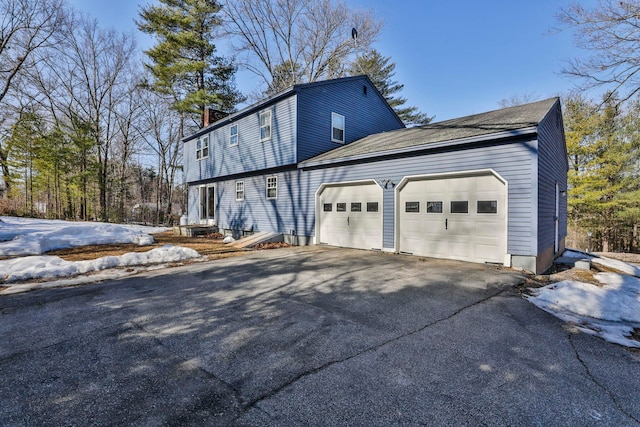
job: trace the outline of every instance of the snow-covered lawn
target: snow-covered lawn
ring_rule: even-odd
[[[10,284],[18,281],[33,280],[52,280],[71,277],[121,267],[159,265],[201,257],[198,252],[190,248],[168,245],[139,253],[128,253],[121,256],[109,256],[87,261],[66,261],[56,256],[40,255],[51,250],[98,244],[117,244],[134,243],[142,246],[154,244],[154,239],[150,234],[171,230],[163,227],[150,227],[87,222],[75,222],[5,217],[0,217],[0,256],[13,258],[0,260],[0,284]],[[32,284],[12,286],[0,293],[10,293],[33,288]],[[92,276],[83,280],[75,280],[74,284],[104,278]],[[67,285],[70,281],[63,281],[59,284]],[[38,287],[46,286],[39,282]],[[140,271],[140,267],[132,271]]]
[[[130,243],[142,245],[151,245],[154,241],[150,234],[170,230],[164,227],[151,227],[92,222],[77,222],[7,217],[0,217],[0,256],[13,256],[38,255],[52,250],[96,244],[109,244]]]
[[[532,290],[533,296],[529,297],[529,301],[567,322],[571,322],[584,332],[601,337],[608,341],[630,347],[640,348],[640,342],[631,338],[634,329],[640,330],[640,278],[640,269],[636,266],[608,258],[566,250],[563,256],[590,260],[593,265],[617,270],[619,272],[603,272],[593,275],[600,285],[567,280],[551,284],[541,288]]]

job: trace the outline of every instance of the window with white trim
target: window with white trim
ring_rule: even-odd
[[[276,199],[277,197],[277,177],[273,176],[269,177],[267,177],[266,182],[266,198],[269,199]]]
[[[271,139],[272,115],[271,110],[267,110],[260,113],[260,141],[265,141]]]
[[[239,125],[235,124],[230,126],[229,131],[229,146],[234,146],[238,144],[238,126]]]
[[[243,201],[244,199],[244,181],[236,181],[236,201]]]
[[[210,137],[206,136],[197,140],[196,145],[196,159],[199,160],[208,157],[209,151],[209,138]]]
[[[332,142],[345,143],[345,117],[332,111],[331,115],[332,125]]]

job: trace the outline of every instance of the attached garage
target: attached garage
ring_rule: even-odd
[[[507,252],[507,182],[495,172],[489,170],[455,174],[414,176],[404,178],[397,188],[396,225],[397,247],[400,252],[417,255],[477,262],[504,263]]]
[[[316,193],[318,243],[336,246],[366,249],[381,249],[383,228],[382,203],[383,193],[382,188],[373,180],[363,182],[323,184]]]
[[[315,205],[315,243],[369,249],[481,263],[495,263],[541,273],[552,265],[554,257],[563,251],[566,232],[566,197],[568,165],[560,104],[557,98],[415,127],[371,135],[300,163],[298,168],[306,178],[311,190],[318,189],[308,202]],[[377,202],[378,212],[365,212],[365,202]]]

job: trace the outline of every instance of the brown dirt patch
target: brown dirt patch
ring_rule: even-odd
[[[158,233],[153,235],[155,242],[153,245],[141,246],[130,244],[91,245],[50,251],[46,254],[58,256],[67,261],[72,261],[91,260],[107,256],[119,256],[129,252],[146,252],[152,249],[168,244],[179,246],[188,247],[195,250],[202,255],[207,257],[211,260],[225,258],[240,255],[247,252],[230,247],[223,243],[221,239],[206,237],[190,237],[174,235],[172,231]]]
[[[273,242],[271,243],[260,243],[256,244],[253,248],[258,250],[271,249],[283,248],[290,247],[291,245],[287,243],[283,242]]]

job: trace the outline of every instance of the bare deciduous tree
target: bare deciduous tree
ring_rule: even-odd
[[[579,89],[603,88],[610,94],[619,93],[621,103],[631,98],[640,90],[640,52],[638,48],[640,41],[640,1],[601,0],[592,8],[587,8],[576,2],[561,10],[558,17],[564,25],[575,32],[576,45],[593,53],[587,59],[574,59],[563,68],[563,73],[580,78],[583,82]]]
[[[13,80],[25,64],[30,55],[37,49],[47,45],[52,36],[59,30],[64,16],[62,2],[58,0],[0,0],[0,102],[5,97],[11,86]]]
[[[2,113],[0,117],[0,127],[7,121],[7,108],[4,102],[20,72],[28,65],[34,51],[50,45],[52,37],[60,31],[65,14],[62,0],[0,0],[0,102]],[[7,194],[10,186],[9,152],[0,138],[0,167]]]
[[[224,3],[222,11],[226,21],[225,27],[228,34],[232,39],[238,54],[246,54],[240,64],[259,76],[268,88],[266,92],[273,93],[297,83],[316,81],[322,79],[342,76],[351,58],[360,50],[368,50],[372,42],[377,38],[383,24],[369,11],[350,9],[343,1],[327,0],[228,0]],[[352,27],[357,30],[357,40],[352,39]]]
[[[181,134],[185,124],[185,115],[172,108],[173,99],[147,90],[143,97],[143,115],[144,119],[141,123],[140,134],[151,150],[155,153],[158,163],[158,172],[156,206],[156,222],[161,222],[160,213],[164,212],[166,219],[172,214],[172,204],[176,182],[176,176],[181,164],[182,145]]]

